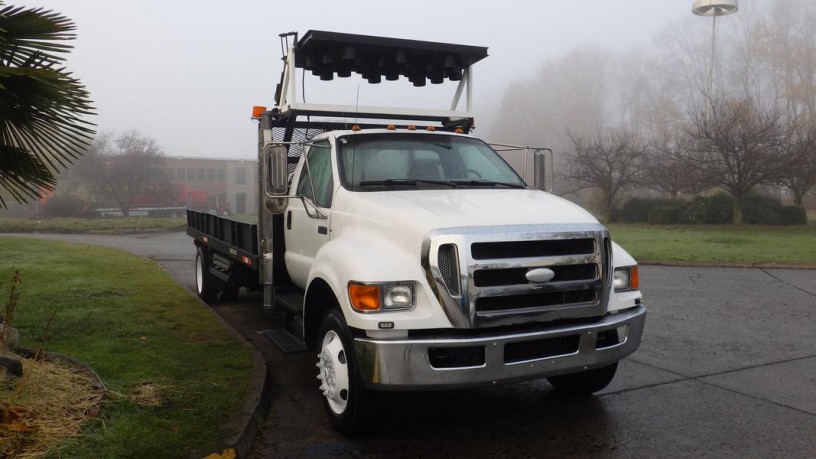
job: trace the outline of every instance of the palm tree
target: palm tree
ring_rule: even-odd
[[[64,56],[72,47],[64,42],[75,38],[73,22],[64,16],[42,8],[28,9],[21,7],[7,6],[0,0],[0,208],[7,208],[5,198],[9,196],[21,203],[37,198],[44,191],[53,191],[57,183],[56,174],[82,155],[94,135],[93,123],[83,118],[94,114],[91,100],[84,86],[63,68]]]

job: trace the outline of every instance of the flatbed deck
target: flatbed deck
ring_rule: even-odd
[[[250,267],[257,271],[259,255],[257,224],[242,222],[204,212],[187,210],[187,234],[195,239],[198,243],[206,245],[220,254]]]

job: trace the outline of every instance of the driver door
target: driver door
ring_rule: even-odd
[[[301,199],[291,199],[285,215],[284,230],[286,250],[284,257],[289,275],[297,286],[305,288],[309,273],[317,252],[330,238],[331,207],[334,190],[334,178],[331,155],[331,148],[328,139],[308,145],[304,152],[305,157],[297,174],[295,193]]]

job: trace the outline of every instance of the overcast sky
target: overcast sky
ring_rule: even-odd
[[[490,119],[489,108],[498,101],[504,88],[512,81],[528,77],[548,59],[560,56],[573,48],[594,44],[619,51],[648,46],[662,27],[691,16],[692,0],[556,0],[382,1],[238,0],[230,2],[202,0],[6,0],[6,5],[43,7],[63,13],[76,23],[78,37],[66,65],[88,88],[99,114],[94,118],[100,132],[135,130],[156,140],[168,155],[237,158],[256,157],[256,124],[249,119],[252,105],[271,106],[282,66],[279,33],[297,31],[302,35],[310,29],[486,46],[489,56],[474,67],[474,103],[477,119]],[[333,91],[338,100],[322,100],[319,80],[306,80],[307,102],[356,103],[381,106],[394,104],[362,81]],[[412,102],[410,82],[401,78],[399,88],[387,94]],[[453,87],[446,87],[439,108],[446,108],[451,99]],[[426,92],[441,90],[428,85]]]

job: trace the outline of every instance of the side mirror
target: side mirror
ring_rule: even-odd
[[[533,186],[538,189],[545,191],[552,192],[554,168],[552,151],[548,149],[538,149],[534,151],[534,173]],[[547,176],[549,173],[549,181]]]
[[[265,210],[273,214],[280,214],[285,210],[288,200],[282,197],[287,195],[288,187],[288,153],[287,148],[283,145],[270,143],[265,146],[263,150],[263,160],[264,192],[263,198]]]
[[[265,191],[267,196],[272,197],[277,196],[286,195],[288,190],[288,152],[285,146],[278,144],[267,144],[264,148],[264,154],[266,170],[265,172],[266,178]]]

